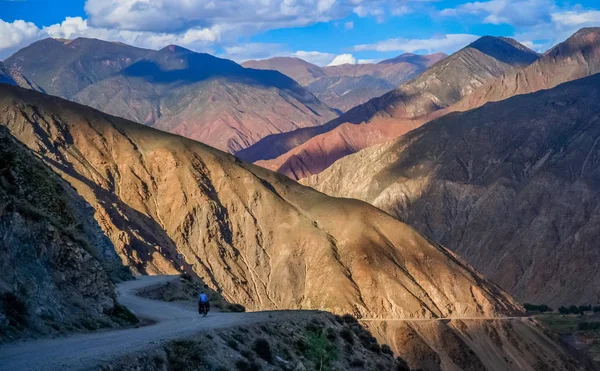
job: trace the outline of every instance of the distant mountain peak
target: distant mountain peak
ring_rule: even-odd
[[[514,39],[505,37],[483,36],[468,45],[465,49],[470,48],[475,49],[500,61],[507,64],[525,66],[534,62],[539,58],[539,54],[528,48]]]
[[[390,64],[405,63],[409,63],[419,65],[426,67],[435,63],[448,56],[444,53],[438,53],[427,55],[422,55],[411,53],[404,53],[399,56],[381,61],[377,63],[381,65]]]

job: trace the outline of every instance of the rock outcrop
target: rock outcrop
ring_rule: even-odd
[[[600,73],[590,77],[563,84],[553,89],[515,97],[462,113],[451,113],[407,134],[396,141],[364,150],[339,161],[322,173],[307,179],[305,183],[333,196],[350,197],[367,201],[413,226],[426,235],[464,257],[474,266],[521,300],[552,305],[595,303],[600,299],[600,283],[596,268],[600,252],[595,248],[598,237],[598,193],[600,189],[600,108],[597,103],[600,98]]]
[[[17,84],[15,82],[8,72],[1,61],[0,62],[0,83],[15,85]]]
[[[93,218],[93,209],[65,182],[8,133],[5,127],[0,128],[0,272],[0,341],[14,339],[19,337],[54,333],[58,331],[72,331],[99,325],[107,327],[115,325],[109,316],[115,304],[114,286],[111,280],[119,277],[120,262],[110,241],[106,238]]]

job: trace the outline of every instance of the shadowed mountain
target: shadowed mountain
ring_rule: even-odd
[[[249,61],[242,63],[246,67],[262,69],[276,70],[296,80],[322,101],[331,107],[346,111],[375,97],[382,95],[414,77],[432,65],[446,57],[442,52],[431,55],[424,55],[406,54],[375,64],[347,64],[336,66],[319,67],[297,58],[285,57],[279,57],[257,61]]]
[[[478,107],[490,101],[499,101],[516,95],[529,93],[545,89],[550,89],[562,83],[588,76],[600,72],[600,28],[583,28],[564,42],[553,48],[537,61],[524,69],[507,73],[500,78],[485,85],[449,109],[456,110],[466,110]]]
[[[600,73],[589,77],[564,84],[549,90],[518,96],[462,113],[451,113],[407,134],[394,142],[369,148],[339,161],[322,173],[305,180],[306,184],[333,196],[351,197],[367,201],[405,222],[464,257],[472,264],[521,300],[553,305],[595,303],[600,300],[600,279],[597,274],[597,263],[600,258],[600,252],[595,246],[600,235],[596,226],[600,219],[600,105]]]
[[[251,309],[323,309],[338,313],[352,313],[360,317],[404,318],[403,327],[378,325],[378,336],[389,339],[398,353],[411,355],[410,364],[427,370],[492,368],[509,369],[516,363],[523,369],[582,370],[586,367],[531,319],[502,319],[507,315],[522,315],[522,309],[503,291],[476,273],[448,250],[423,238],[416,231],[379,210],[361,201],[332,198],[264,169],[237,161],[235,157],[193,141],[108,115],[68,101],[4,84],[0,86],[0,122],[47,163],[93,206],[98,223],[113,243],[124,262],[140,272],[172,273],[181,270],[198,275],[230,301],[240,303]],[[434,319],[414,323],[409,319]]]
[[[2,83],[16,85],[15,81],[13,79],[5,68],[2,62],[0,60],[0,83]]]
[[[157,51],[141,49],[118,43],[79,38],[74,40],[60,41],[48,38],[21,50],[5,61],[8,68],[25,76],[42,91],[97,108],[106,112],[198,140],[233,153],[268,135],[321,124],[337,116],[336,112],[326,106],[291,79],[277,72],[246,69],[231,61],[191,51],[172,45]]]
[[[103,323],[103,327],[117,327],[117,323],[108,315],[114,308],[116,297],[112,280],[127,277],[111,243],[93,218],[93,209],[63,180],[54,173],[27,148],[17,141],[4,126],[0,126],[0,268],[0,342],[43,334],[52,334],[67,331],[75,331],[95,323]]]
[[[354,108],[324,125],[266,137],[251,147],[239,152],[238,156],[248,161],[271,160],[259,163],[263,166],[279,171],[293,178],[302,178],[321,171],[343,156],[401,135],[428,121],[430,115],[455,103],[486,83],[517,67],[521,67],[538,58],[537,54],[512,40],[504,38],[484,37],[437,63],[413,80],[386,94]],[[368,125],[356,126],[364,122]],[[501,55],[502,61],[495,58]]]

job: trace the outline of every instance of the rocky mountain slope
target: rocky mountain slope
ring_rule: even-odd
[[[299,178],[320,172],[341,157],[401,135],[421,125],[435,116],[437,111],[454,104],[486,83],[517,67],[523,67],[537,59],[538,55],[513,40],[504,38],[483,37],[436,64],[415,79],[384,95],[352,109],[343,115],[324,125],[266,137],[251,147],[238,153],[241,158],[250,161],[269,160],[260,162],[261,166],[281,172],[291,177]],[[366,127],[354,124],[367,123]]]
[[[157,51],[141,49],[118,43],[105,42],[100,40],[79,38],[74,40],[44,39],[19,51],[5,61],[7,68],[24,76],[42,91],[100,109],[106,112],[198,140],[232,153],[248,146],[267,135],[321,124],[335,118],[337,114],[292,80],[277,72],[246,69],[230,61],[172,46]]]
[[[244,62],[242,65],[249,68],[276,70],[296,80],[323,102],[344,112],[373,98],[380,96],[397,87],[404,82],[416,76],[432,65],[446,57],[443,53],[428,55],[417,55],[408,53],[378,63],[354,64],[320,67],[297,58],[287,57],[277,57],[264,60]]]
[[[2,62],[0,60],[0,83],[10,84],[15,85],[15,83],[13,79],[5,68]]]
[[[600,97],[600,74],[561,85],[553,89],[515,97],[463,113],[453,113],[431,122],[393,142],[364,150],[339,161],[322,173],[307,179],[306,183],[330,195],[356,198],[370,202],[464,257],[478,269],[521,300],[552,305],[595,303],[600,299],[599,281],[596,263],[600,257],[594,247],[599,236],[595,226],[600,217],[597,199],[600,188],[600,109],[597,102]]]
[[[108,314],[114,312],[115,294],[111,276],[114,280],[126,272],[119,272],[120,263],[111,243],[104,235],[94,219],[88,204],[65,182],[48,168],[25,147],[12,137],[4,127],[0,127],[0,269],[3,273],[0,277],[0,342],[20,337],[86,329],[99,324],[105,327],[116,326],[116,321]]]
[[[474,362],[485,367],[505,369],[517,364],[523,369],[575,370],[586,368],[533,322],[525,319],[521,331],[506,330],[511,336],[496,336],[493,329],[511,328],[509,318],[482,329],[481,324],[466,325],[456,322],[458,327],[449,334],[442,331],[448,319],[436,321],[439,317],[468,320],[523,314],[521,308],[503,291],[483,278],[446,249],[424,238],[414,230],[368,204],[355,200],[331,198],[279,175],[252,165],[240,163],[234,157],[199,143],[105,114],[71,102],[7,85],[0,85],[0,122],[74,187],[95,210],[98,223],[115,246],[121,258],[137,271],[151,273],[185,271],[199,276],[231,302],[240,303],[251,309],[319,308],[338,313],[350,312],[362,317],[433,319],[430,329],[422,332],[412,327],[403,339],[397,332],[386,333],[397,352],[411,354],[416,365],[431,358],[426,369],[448,370]],[[501,354],[496,361],[485,354]],[[473,343],[473,335],[482,340]]]
[[[600,28],[584,28],[579,31],[562,43],[552,49],[536,62],[524,69],[510,72],[505,74],[500,78],[485,85],[455,105],[451,110],[466,110],[478,107],[488,102],[499,101],[516,95],[529,93],[545,89],[550,89],[562,83],[585,77],[600,72]]]
[[[172,273],[182,268],[196,274],[223,293],[226,299],[253,309],[317,308],[366,316],[437,317],[520,313],[519,307],[506,295],[474,273],[446,250],[420,237],[415,231],[364,202],[334,199],[260,168],[236,162],[233,157],[198,143],[99,113],[73,103],[2,84],[1,120],[18,138],[52,165],[96,210],[96,218],[124,261],[142,273]],[[321,285],[326,276],[331,285],[326,288]]]

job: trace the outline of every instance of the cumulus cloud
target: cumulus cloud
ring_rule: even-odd
[[[449,34],[436,36],[428,39],[416,39],[396,38],[385,40],[372,44],[355,45],[354,50],[359,51],[374,50],[372,51],[387,52],[396,51],[407,52],[425,52],[429,53],[438,52],[442,52],[451,53],[465,46],[478,38],[480,36],[469,34]]]
[[[363,16],[374,16],[380,18],[385,14],[397,12],[399,0],[168,0],[87,0],[84,7],[87,17],[66,18],[63,22],[46,27],[38,27],[32,23],[19,20],[11,23],[0,20],[0,57],[5,57],[19,48],[43,37],[94,37],[129,43],[141,47],[158,48],[170,43],[203,50],[235,44],[239,38],[274,29],[307,26],[315,23],[341,19],[358,12]],[[404,0],[401,7],[405,8],[426,0]],[[345,26],[350,27],[351,21]]]
[[[22,20],[16,20],[10,23],[0,19],[0,60],[4,56],[6,56],[30,43],[46,36],[47,35],[34,24],[30,22],[26,22]]]
[[[168,0],[87,0],[84,6],[92,27],[117,28],[125,30],[160,32],[178,32],[191,28],[209,28],[219,25],[225,25],[240,31],[253,32],[284,27],[295,27],[344,18],[353,12],[363,16],[374,15],[379,16],[392,11],[397,7],[397,0]]]
[[[335,57],[335,54],[328,53],[316,51],[297,51],[293,53],[292,52],[292,56],[297,57],[311,63],[315,64],[319,66],[323,66],[327,65],[332,62]]]
[[[335,66],[347,64],[356,64],[357,62],[356,58],[351,54],[341,54],[337,56],[327,65],[330,66]]]
[[[344,28],[347,30],[353,29],[354,27],[354,23],[350,21],[351,22],[347,22],[344,24]]]

